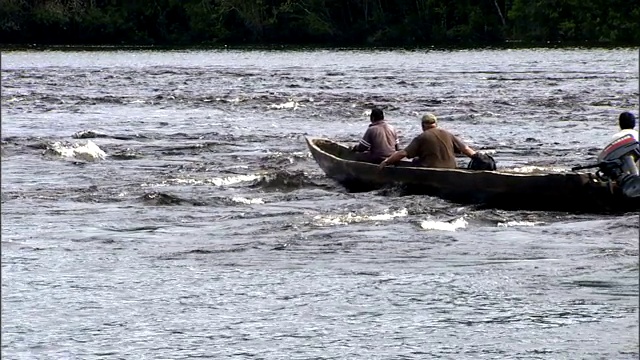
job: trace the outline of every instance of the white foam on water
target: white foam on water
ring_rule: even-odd
[[[204,185],[205,181],[204,180],[192,179],[168,179],[167,182],[178,185]]]
[[[52,154],[60,157],[87,161],[91,162],[106,159],[107,154],[101,149],[91,140],[87,140],[83,143],[65,144],[60,142],[56,142],[50,145],[48,149],[44,152],[47,154]]]
[[[74,147],[70,146],[66,146],[61,143],[57,142],[56,142],[52,144],[51,145],[47,151],[48,154],[52,154],[65,158],[73,158],[75,153]]]
[[[107,154],[93,142],[88,139],[85,145],[81,145],[76,147],[74,157],[80,159],[87,161],[91,161],[102,160],[106,158]]]
[[[257,174],[251,174],[247,175],[241,175],[225,177],[214,178],[206,179],[169,179],[166,181],[176,184],[201,185],[212,184],[216,186],[230,185],[242,182],[251,181],[256,180],[261,178],[261,175]]]
[[[163,187],[170,186],[170,184],[165,181],[164,181],[160,183],[143,183],[139,185],[142,187]]]
[[[425,230],[431,230],[452,231],[456,231],[457,229],[466,228],[468,222],[462,217],[451,221],[426,220],[421,222],[420,227]]]
[[[159,183],[151,184],[147,183],[143,183],[139,186],[144,187],[160,187],[174,185],[210,185],[219,186],[230,185],[234,184],[248,181],[252,181],[260,179],[263,176],[259,174],[249,174],[247,175],[242,175],[205,179],[190,179],[186,178],[166,179]]]
[[[256,198],[250,199],[242,197],[233,197],[231,200],[238,203],[247,204],[264,204],[264,201],[260,198]]]
[[[403,208],[395,212],[390,213],[386,213],[374,215],[357,215],[351,212],[343,215],[318,215],[313,218],[316,223],[320,225],[343,225],[352,223],[356,223],[368,221],[387,221],[399,217],[404,217],[408,215],[408,210]]]
[[[303,105],[291,99],[290,98],[287,102],[280,104],[272,104],[268,105],[269,109],[288,109],[295,110],[300,107],[305,107],[305,105]]]
[[[510,221],[506,222],[501,222],[496,225],[499,227],[505,227],[524,226],[535,226],[541,224],[542,224],[542,222],[538,222],[520,221]]]
[[[218,97],[214,99],[216,100],[214,101],[223,102],[233,103],[236,104],[244,101],[247,100],[239,97],[238,97],[231,99],[225,99]]]
[[[520,167],[507,169],[501,169],[501,171],[506,172],[513,173],[536,174],[559,173],[566,173],[570,170],[568,168],[554,167],[529,166],[528,166],[524,166]]]
[[[207,182],[217,186],[230,185],[243,182],[252,181],[260,179],[263,175],[255,174],[249,174],[247,175],[240,175],[227,177],[217,178],[208,179]]]

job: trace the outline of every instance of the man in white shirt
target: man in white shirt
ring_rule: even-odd
[[[630,135],[634,138],[636,142],[636,147],[639,138],[638,131],[634,129],[636,124],[636,120],[634,115],[629,112],[624,112],[619,115],[619,125],[620,129],[617,133],[612,136],[610,142],[605,149],[609,147],[611,144],[615,143],[617,139],[620,139],[626,136]],[[638,175],[638,168],[640,168],[640,158],[637,154],[632,157],[635,163],[635,168],[625,170],[625,172],[629,172],[633,174],[637,177]],[[638,181],[638,186],[640,186],[640,181]],[[599,155],[603,157],[603,154]],[[637,189],[640,190],[640,187]],[[609,150],[610,152],[613,150]]]
[[[624,112],[619,115],[619,123],[620,131],[613,135],[611,139],[617,139],[622,137],[628,134],[630,134],[634,137],[637,142],[639,138],[638,131],[634,129],[636,124],[636,120],[634,115],[629,112]]]

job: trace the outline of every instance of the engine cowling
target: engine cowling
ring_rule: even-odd
[[[640,197],[640,178],[637,162],[640,157],[640,145],[634,136],[630,134],[627,134],[610,142],[601,152],[598,157],[598,166],[599,170],[596,174],[601,180],[608,181],[615,181],[621,189],[624,195],[628,197]]]

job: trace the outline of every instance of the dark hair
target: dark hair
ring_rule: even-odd
[[[632,113],[628,112],[624,112],[620,114],[619,119],[619,125],[621,129],[631,129],[635,128],[636,122],[635,116]]]
[[[384,115],[382,110],[383,109],[375,108],[371,110],[371,114],[370,117],[371,121],[377,121],[382,120],[384,119]]]

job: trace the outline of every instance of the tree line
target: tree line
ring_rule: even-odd
[[[482,46],[503,44],[508,41],[531,43],[570,43],[584,45],[640,45],[640,0],[339,0],[0,0],[0,42],[4,44],[73,45],[143,45],[176,46],[254,45],[265,44],[339,46]]]

